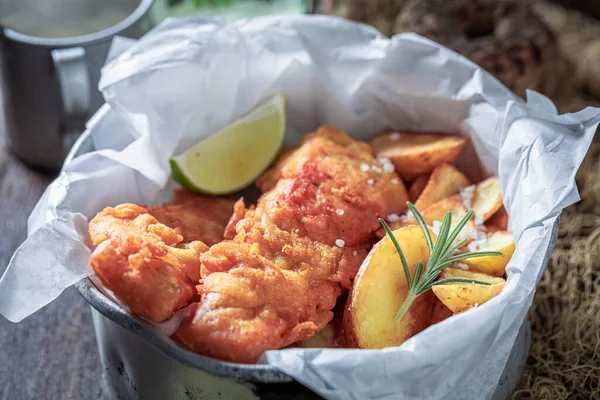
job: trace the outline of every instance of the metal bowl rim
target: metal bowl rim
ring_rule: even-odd
[[[218,376],[233,378],[246,381],[265,383],[288,383],[294,381],[290,376],[269,365],[261,364],[243,364],[221,361],[189,351],[172,341],[161,336],[152,326],[140,319],[133,316],[126,310],[105,296],[100,291],[89,278],[85,278],[78,282],[74,286],[88,303],[105,317],[155,346],[166,355],[184,364]]]

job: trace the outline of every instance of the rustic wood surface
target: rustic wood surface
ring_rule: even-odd
[[[0,399],[11,400],[41,400],[102,399],[102,373],[89,308],[84,299],[71,287],[49,306],[18,324],[13,324],[0,316]],[[26,237],[26,225],[29,214],[53,176],[35,172],[27,168],[8,152],[3,144],[2,132],[0,132],[0,275],[4,272],[14,251]]]

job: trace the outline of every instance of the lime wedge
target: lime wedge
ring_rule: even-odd
[[[281,147],[284,138],[286,121],[286,100],[283,95],[279,94],[253,110],[245,116],[229,125],[219,132],[193,146],[181,155],[175,157],[170,160],[173,178],[183,186],[191,190],[206,194],[217,195],[233,193],[251,184],[272,162]]]

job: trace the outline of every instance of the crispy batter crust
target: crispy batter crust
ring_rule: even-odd
[[[396,173],[384,171],[367,144],[354,141],[342,132],[330,127],[324,127],[306,137],[299,149],[284,158],[257,183],[265,192],[254,209],[246,210],[239,203],[227,235],[232,236],[232,226],[236,226],[234,238],[217,244],[201,255],[203,284],[201,300],[176,333],[177,339],[196,351],[217,358],[239,362],[255,362],[264,351],[279,348],[310,337],[325,326],[333,317],[332,310],[343,288],[348,288],[366,254],[370,237],[379,227],[378,217],[404,212],[407,193]]]

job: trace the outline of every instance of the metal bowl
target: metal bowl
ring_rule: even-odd
[[[76,288],[91,306],[94,326],[107,389],[115,399],[204,399],[321,399],[318,395],[296,381],[291,377],[271,366],[256,364],[240,364],[220,361],[188,351],[173,341],[161,336],[148,324],[136,317],[101,293],[91,280],[86,278],[76,284]],[[526,321],[520,330],[492,399],[507,399],[519,381],[528,352],[530,331],[529,325]],[[65,162],[67,166],[76,156],[95,150],[89,133],[87,130],[75,143]]]

